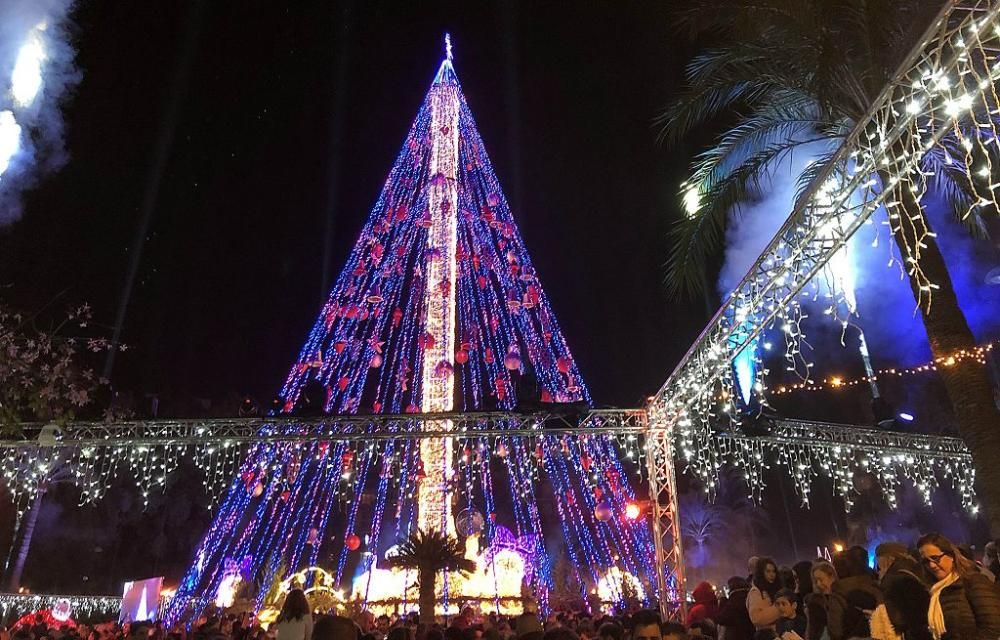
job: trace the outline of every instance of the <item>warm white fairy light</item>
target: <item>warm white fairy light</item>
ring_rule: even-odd
[[[117,619],[121,606],[122,598],[114,596],[91,596],[0,593],[0,617],[19,616],[45,609],[52,609],[59,605],[63,608],[68,602],[71,617],[88,617],[99,616],[111,619]]]
[[[985,145],[999,138],[993,116],[1000,108],[994,84],[1000,74],[1000,28],[997,24],[1000,3],[976,5],[979,11],[963,11],[964,3],[949,4],[929,31],[910,67],[894,78],[866,121],[859,123],[840,151],[722,309],[649,405],[653,423],[674,425],[681,457],[693,457],[713,475],[725,457],[715,444],[714,429],[737,415],[731,361],[766,328],[780,329],[786,338],[787,369],[808,381],[813,363],[806,359],[801,348],[802,295],[814,296],[815,278],[838,254],[851,236],[881,206],[886,207],[889,228],[903,252],[899,266],[916,285],[919,306],[929,311],[938,286],[921,269],[921,254],[934,237],[917,206],[929,186],[921,163],[928,151],[940,148],[945,161],[962,168],[976,197],[968,215],[977,208],[997,206],[996,185],[982,186],[993,174],[992,159]],[[973,505],[971,483],[942,459],[919,457],[893,461],[892,468],[903,466],[923,491],[934,487],[927,470],[936,468],[956,479],[970,509]],[[838,297],[848,305],[846,318],[832,306],[827,313],[836,319],[841,330],[852,309],[840,282]],[[826,468],[841,475],[847,467],[831,454],[821,459]],[[767,391],[763,378],[757,379],[754,388]],[[867,461],[870,468],[879,469],[880,461]]]

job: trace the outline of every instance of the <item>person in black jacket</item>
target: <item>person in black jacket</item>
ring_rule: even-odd
[[[746,601],[750,586],[746,579],[735,576],[729,579],[727,584],[729,591],[728,599],[720,608],[715,620],[717,624],[724,627],[724,640],[752,640],[754,635],[754,626],[750,619],[746,605]]]
[[[799,607],[797,594],[792,589],[781,589],[776,595],[775,604],[781,614],[776,626],[777,636],[783,638],[786,632],[793,632],[800,638],[806,638],[806,617],[804,612],[799,611]]]
[[[917,543],[922,561],[937,582],[931,587],[927,622],[935,639],[958,640],[995,640],[1000,637],[1000,588],[979,572],[974,563],[963,556],[947,538],[937,533],[923,536]]]
[[[932,640],[928,625],[927,614],[929,606],[929,594],[918,564],[911,555],[908,546],[897,542],[884,542],[875,549],[881,588],[884,595],[884,604],[877,607],[871,618],[872,636],[879,640]]]

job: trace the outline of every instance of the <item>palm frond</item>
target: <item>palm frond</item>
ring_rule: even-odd
[[[679,31],[695,38],[708,34],[715,35],[720,33],[743,36],[750,35],[769,23],[778,22],[786,24],[793,23],[802,10],[803,2],[792,0],[758,0],[751,2],[736,0],[703,0],[697,3],[689,3],[672,14],[672,22]]]
[[[397,568],[424,570],[434,573],[445,570],[469,573],[475,570],[475,562],[464,557],[464,549],[461,543],[455,538],[436,530],[429,531],[417,530],[399,545],[397,553],[388,558],[388,566]]]
[[[772,144],[813,136],[816,130],[826,123],[818,119],[814,103],[802,94],[784,89],[779,89],[770,93],[766,104],[721,135],[712,147],[698,155],[689,183],[701,185],[703,191],[708,191],[714,183],[724,177],[748,158],[762,152]]]
[[[703,292],[705,284],[704,274],[709,256],[718,252],[721,248],[729,213],[740,214],[741,206],[760,195],[762,186],[769,182],[772,169],[779,164],[798,148],[824,140],[822,137],[774,143],[754,154],[711,185],[711,189],[702,195],[705,205],[692,216],[676,223],[669,236],[669,252],[666,268],[666,284],[670,293],[676,296],[694,296]]]
[[[659,141],[668,145],[674,144],[698,125],[708,121],[726,109],[742,104],[751,104],[772,89],[775,79],[781,80],[775,73],[767,73],[769,51],[748,44],[720,49],[711,49],[694,57],[685,69],[687,87],[678,98],[671,103],[666,110],[654,119],[654,125],[660,128]]]
[[[657,141],[667,146],[675,145],[699,125],[709,121],[723,111],[740,103],[753,101],[757,96],[766,92],[769,88],[760,84],[746,83],[740,83],[729,85],[720,84],[683,91],[679,98],[653,120],[654,126],[658,128]]]
[[[714,45],[690,61],[685,70],[687,88],[656,119],[659,141],[673,146],[698,127],[726,115],[736,120],[709,148],[698,155],[685,189],[697,188],[701,208],[671,228],[665,282],[671,294],[688,296],[701,292],[706,285],[705,269],[710,257],[721,250],[730,215],[741,215],[741,205],[759,196],[780,164],[794,150],[819,141],[830,143],[798,177],[797,202],[834,159],[833,147],[843,141],[884,85],[938,7],[921,0],[745,0],[704,0],[680,10],[675,23],[697,36],[714,36]],[[927,186],[964,216],[986,187],[955,163],[966,155],[951,153],[952,163],[943,162],[949,142],[945,140],[940,153],[932,153],[926,164],[937,162],[936,175]],[[981,229],[980,215],[994,211],[974,209],[965,222],[974,233]],[[985,134],[968,132],[966,138]],[[979,157],[971,163],[981,167]]]

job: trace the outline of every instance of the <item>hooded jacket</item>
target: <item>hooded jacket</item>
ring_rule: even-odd
[[[709,582],[703,581],[697,585],[693,591],[693,597],[695,604],[689,609],[687,621],[688,625],[706,619],[710,619],[715,620],[719,609],[718,599],[714,589]]]
[[[754,633],[754,626],[750,619],[745,603],[749,589],[744,587],[731,591],[726,602],[720,609],[715,620],[718,625],[725,627],[724,640],[752,640]]]

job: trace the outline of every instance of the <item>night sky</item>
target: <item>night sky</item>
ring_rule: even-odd
[[[598,405],[635,406],[657,389],[706,321],[705,303],[671,303],[662,285],[668,224],[680,214],[676,192],[693,149],[671,152],[657,146],[652,121],[676,89],[685,59],[663,3],[531,3],[410,3],[390,2],[108,3],[81,1],[74,14],[81,83],[64,107],[70,162],[27,194],[24,218],[0,232],[0,272],[7,302],[34,310],[51,301],[88,301],[109,335],[155,167],[163,164],[122,339],[131,347],[118,361],[112,381],[120,389],[202,397],[249,392],[264,400],[276,392],[325,298],[324,284],[335,277],[367,216],[443,55],[443,34],[450,31],[462,87],[560,323]]]

